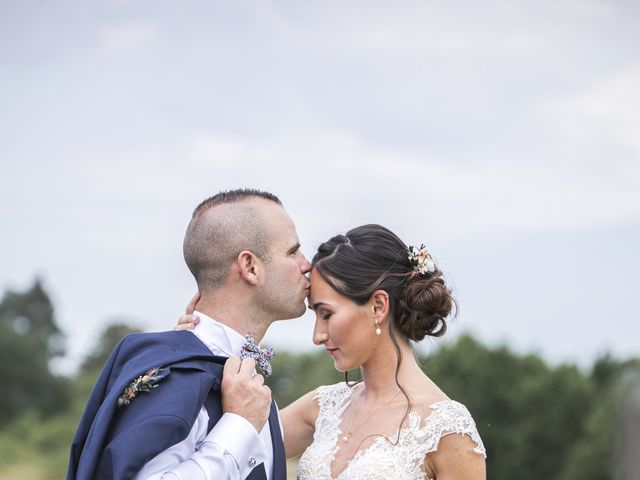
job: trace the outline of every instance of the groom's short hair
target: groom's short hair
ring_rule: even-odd
[[[268,261],[268,228],[264,223],[261,213],[253,200],[262,199],[282,205],[278,197],[270,193],[255,189],[236,189],[221,192],[206,199],[195,208],[184,238],[183,249],[184,257],[188,267],[196,279],[199,291],[204,292],[217,288],[226,280],[230,265],[241,251],[247,250],[252,252],[264,261]]]

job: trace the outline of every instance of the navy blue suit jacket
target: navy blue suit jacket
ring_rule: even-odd
[[[130,479],[150,460],[162,451],[186,438],[204,404],[210,417],[209,431],[222,415],[220,386],[225,358],[216,356],[191,332],[174,331],[157,333],[140,333],[128,335],[116,347],[107,361],[91,394],[72,444],[67,480]],[[150,392],[141,392],[124,408],[117,408],[117,399],[132,381],[154,367],[168,368],[169,374]],[[274,457],[272,480],[286,480],[286,464],[284,450],[275,403],[272,404],[269,420]],[[261,464],[247,477],[252,480],[266,480],[264,468]]]

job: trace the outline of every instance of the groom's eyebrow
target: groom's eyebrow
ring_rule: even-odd
[[[301,246],[299,242],[292,247],[288,250],[288,254],[292,254],[296,252]]]

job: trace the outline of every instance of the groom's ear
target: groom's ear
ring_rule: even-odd
[[[256,255],[249,251],[242,251],[238,256],[236,260],[241,277],[246,281],[252,285],[258,285],[259,262]]]

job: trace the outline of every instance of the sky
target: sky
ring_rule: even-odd
[[[303,251],[310,259],[320,242],[363,223],[379,223],[393,229],[408,245],[426,243],[452,287],[460,307],[445,338],[425,341],[427,351],[468,332],[490,345],[506,344],[515,351],[539,353],[552,362],[575,362],[585,366],[607,351],[619,357],[640,355],[640,324],[637,311],[640,227],[640,3],[620,0],[355,1],[140,1],[0,0],[0,272],[0,289],[25,290],[38,275],[53,298],[57,320],[67,335],[69,353],[58,368],[71,372],[93,346],[106,324],[124,320],[148,331],[171,328],[196,289],[182,258],[182,239],[193,208],[205,197],[227,188],[254,187],[276,192],[297,224]],[[312,315],[275,324],[264,342],[295,351],[318,348],[311,344]]]

